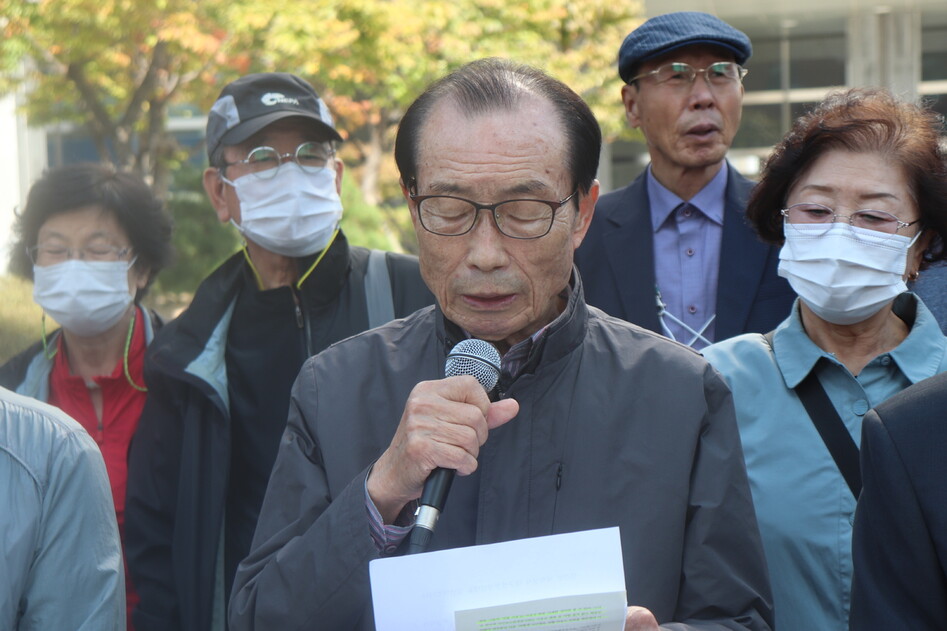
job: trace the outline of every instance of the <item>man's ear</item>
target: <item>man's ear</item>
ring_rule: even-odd
[[[335,182],[338,196],[341,196],[342,192],[342,182],[344,171],[344,165],[342,161],[335,157],[334,162],[334,168],[336,173]]]
[[[411,189],[405,184],[403,179],[399,178],[399,183],[402,193],[410,211],[412,222],[416,231],[421,227],[418,225],[416,209],[413,200],[410,199]]]
[[[232,217],[226,200],[225,193],[227,184],[224,182],[218,169],[214,167],[208,167],[203,173],[202,183],[206,193],[217,214],[219,221],[226,224]]]
[[[588,193],[581,195],[578,204],[578,210],[573,227],[572,233],[573,249],[577,249],[583,241],[591,222],[594,212],[594,208],[600,193],[600,184],[597,179],[593,181]]]
[[[622,86],[621,94],[623,103],[625,108],[625,114],[627,122],[631,128],[636,128],[640,126],[640,119],[638,113],[638,89],[636,85],[627,84]]]

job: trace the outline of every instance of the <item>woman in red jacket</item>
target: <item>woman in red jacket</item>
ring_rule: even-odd
[[[145,350],[160,321],[140,306],[139,301],[159,270],[167,265],[171,256],[171,220],[160,202],[140,177],[100,164],[78,164],[48,171],[32,186],[25,207],[16,222],[17,241],[11,259],[11,270],[34,281],[34,299],[44,310],[41,340],[0,368],[0,385],[59,407],[82,424],[101,449],[110,480],[118,525],[124,541],[124,508],[128,449],[147,394],[142,375]],[[136,596],[126,575],[129,620]],[[47,316],[62,327],[47,335]]]

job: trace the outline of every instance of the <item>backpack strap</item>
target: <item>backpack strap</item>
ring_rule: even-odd
[[[861,489],[861,478],[859,464],[859,450],[817,377],[814,368],[794,389],[855,498],[858,499]],[[763,336],[772,351],[774,331],[770,331]]]
[[[390,277],[388,269],[386,252],[380,250],[370,249],[364,284],[369,324],[369,328],[374,328],[390,321],[395,317]]]
[[[817,377],[815,370],[812,370],[802,382],[794,389],[807,411],[812,421],[846,481],[853,495],[857,500],[861,490],[861,478],[859,466],[859,450]]]

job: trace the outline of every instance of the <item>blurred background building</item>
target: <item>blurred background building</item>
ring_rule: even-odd
[[[741,172],[751,177],[758,173],[762,159],[789,127],[792,120],[832,90],[851,86],[882,85],[907,98],[926,98],[938,112],[947,115],[947,0],[769,0],[644,0],[645,17],[677,10],[695,10],[713,13],[749,34],[755,51],[749,62],[742,124],[729,157]],[[5,149],[0,153],[0,261],[7,261],[6,247],[14,208],[21,203],[30,185],[46,167],[83,160],[97,160],[95,148],[82,129],[67,125],[31,128],[15,106],[25,98],[24,91],[0,99],[0,135]],[[606,146],[599,175],[605,191],[625,185],[647,165],[647,150],[642,142],[621,140]],[[183,145],[200,145],[206,120],[195,108],[177,107],[172,110],[169,125]],[[616,82],[614,117],[623,117],[615,76],[602,79]],[[203,164],[203,151],[194,151],[195,162]],[[616,53],[620,42],[613,42]]]
[[[835,89],[859,86],[883,86],[906,98],[926,98],[939,113],[947,115],[947,0],[768,0],[645,0],[646,16],[681,10],[712,12],[749,35],[753,45],[753,54],[747,65],[749,72],[744,82],[746,91],[741,128],[734,141],[730,158],[740,171],[751,178],[759,172],[761,160],[790,127],[790,122]],[[608,147],[610,170],[602,175],[606,188],[616,188],[626,183],[646,166],[648,157],[643,143],[619,141]]]

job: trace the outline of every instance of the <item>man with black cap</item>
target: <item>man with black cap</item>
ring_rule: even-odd
[[[745,204],[753,184],[739,174],[725,158],[741,119],[744,65],[752,51],[748,36],[714,16],[697,12],[677,12],[650,18],[625,38],[618,55],[619,74],[624,82],[622,97],[628,123],[643,133],[652,160],[647,170],[628,186],[601,197],[585,243],[577,252],[576,261],[585,281],[587,302],[610,313],[699,349],[713,342],[747,332],[768,332],[788,315],[794,296],[787,282],[777,275],[778,250],[759,241],[744,219]]]
[[[131,450],[126,515],[128,567],[141,599],[133,618],[137,631],[173,629],[195,631],[224,628],[224,611],[236,567],[248,551],[266,486],[287,417],[291,386],[303,361],[337,341],[429,305],[434,300],[420,276],[416,258],[350,246],[340,229],[342,164],[334,153],[341,139],[325,104],[307,81],[285,72],[248,75],[226,86],[209,113],[206,137],[210,166],[204,173],[204,186],[221,222],[231,222],[245,239],[245,247],[215,270],[199,287],[189,308],[162,330],[150,347],[145,369],[148,397]]]

